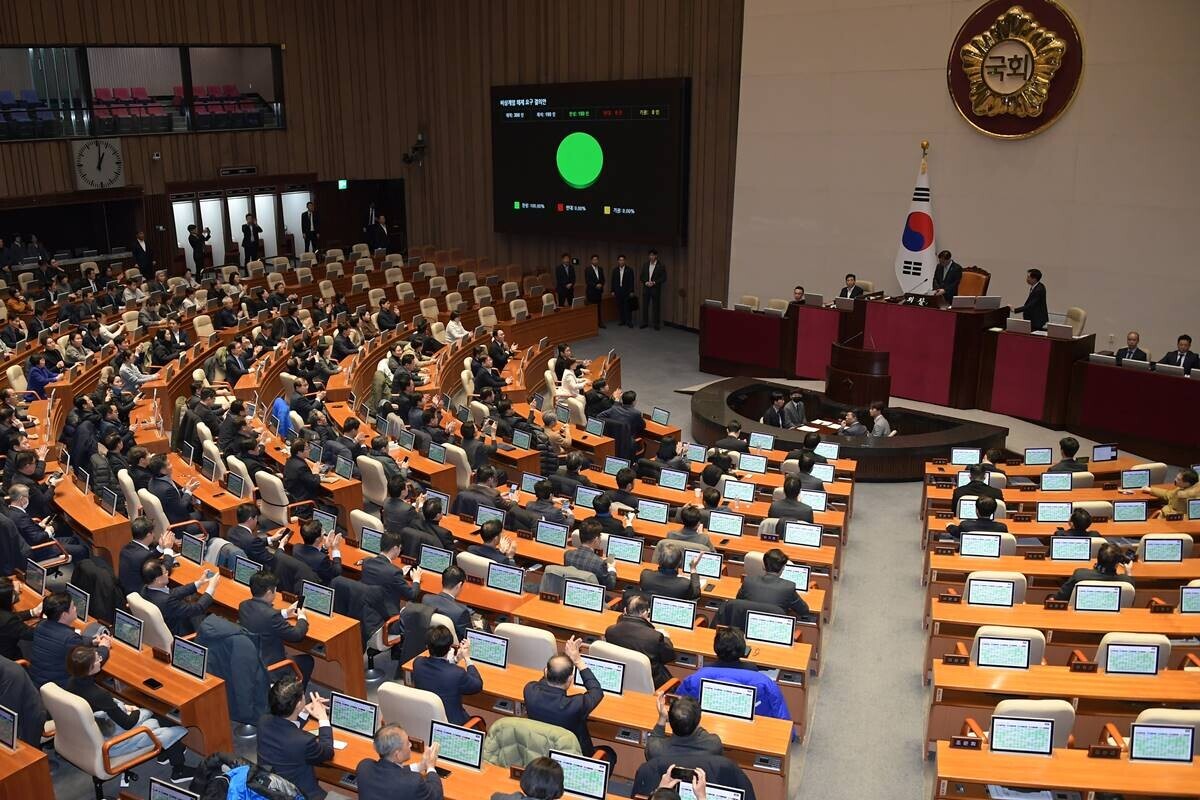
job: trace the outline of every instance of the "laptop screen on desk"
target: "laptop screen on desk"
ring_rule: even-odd
[[[1150,471],[1147,469],[1133,469],[1121,471],[1121,489],[1137,489],[1146,487],[1150,485]]]
[[[171,662],[172,666],[198,679],[203,680],[206,674],[207,648],[203,646],[181,638],[177,637],[173,640],[171,655]]]
[[[723,484],[723,499],[727,500],[745,502],[752,502],[754,495],[754,485],[747,482],[726,479]]]
[[[1002,607],[1011,607],[1014,602],[1015,585],[1013,581],[1000,580],[977,579],[968,581],[967,588],[967,604],[972,605],[982,605]]]
[[[158,778],[151,778],[148,793],[148,800],[199,800],[199,795],[195,793],[182,789]]]
[[[482,527],[487,522],[494,520],[498,521],[503,525],[505,518],[505,512],[498,508],[482,505],[477,507],[475,519],[476,524]]]
[[[1072,503],[1068,502],[1037,502],[1037,521],[1040,523],[1060,523],[1067,522],[1070,518],[1072,511]]]
[[[759,432],[752,432],[749,436],[748,444],[751,449],[772,450],[774,447],[775,437],[771,434]]]
[[[978,518],[976,499],[971,498],[961,499],[957,510],[957,515],[959,519],[965,520]]]
[[[590,509],[593,509],[593,500],[603,492],[592,487],[580,485],[576,490],[575,502],[579,506]]]
[[[252,577],[262,570],[262,565],[257,562],[251,560],[237,555],[235,562],[234,578],[237,583],[248,586]]]
[[[396,437],[401,448],[410,451],[415,449],[416,441],[416,437],[414,432],[406,429],[401,429],[397,432]]]
[[[471,659],[502,669],[506,668],[509,640],[505,637],[469,628],[466,637],[471,644]]]
[[[323,534],[332,534],[336,529],[336,525],[337,519],[335,514],[319,510],[313,510],[313,519],[319,523]]]
[[[611,456],[605,458],[604,469],[604,473],[611,476],[615,476],[620,470],[629,467],[630,463],[628,460]]]
[[[586,421],[585,430],[587,433],[595,436],[604,436],[604,421],[601,419],[593,417],[588,417]]]
[[[1040,477],[1040,487],[1042,491],[1068,491],[1072,489],[1072,481],[1073,475],[1070,473],[1049,473],[1043,473]]]
[[[997,534],[979,533],[962,533],[960,543],[960,555],[974,557],[998,558],[1000,554],[1001,537]]]
[[[351,479],[353,472],[353,464],[350,459],[343,456],[338,456],[336,460],[334,470],[335,474],[343,479],[347,480]]]
[[[535,488],[536,484],[546,479],[539,475],[530,473],[522,473],[521,486],[521,491],[531,494],[535,494]]]
[[[951,455],[951,465],[967,466],[977,464],[981,461],[981,457],[982,453],[980,448],[952,448]]]
[[[363,527],[360,532],[360,540],[359,545],[361,549],[373,555],[378,555],[381,551],[382,538],[383,532],[369,527]]]
[[[792,616],[752,611],[747,611],[746,616],[746,627],[745,634],[747,641],[756,641],[785,646],[789,646],[794,642],[796,620]]]
[[[1107,586],[1087,585],[1077,585],[1074,589],[1074,609],[1078,611],[1098,611],[1115,613],[1120,611],[1121,585],[1116,584]]]
[[[807,592],[809,588],[810,576],[810,568],[806,565],[789,563],[784,566],[780,576],[785,580],[791,581],[795,585],[798,592]]]
[[[1052,448],[1027,448],[1024,452],[1024,464],[1028,466],[1045,466],[1052,464],[1053,454]]]
[[[660,471],[659,484],[661,487],[675,490],[682,490],[686,488],[688,479],[688,473],[678,470],[665,468]]]
[[[65,589],[77,611],[77,615],[80,620],[87,620],[90,603],[90,593],[70,583],[66,583]]]
[[[607,761],[594,759],[550,749],[549,757],[560,764],[563,772],[563,789],[566,794],[592,800],[603,800],[607,795],[610,767]]]
[[[378,706],[370,702],[331,691],[330,699],[329,720],[332,727],[367,738],[374,738],[378,717]]]
[[[1100,462],[1107,462],[1117,460],[1119,452],[1117,444],[1099,444],[1093,446],[1093,452],[1091,460],[1093,463]]]
[[[446,458],[446,453],[445,446],[435,442],[430,442],[427,452],[427,457],[436,464],[445,464]]]
[[[602,612],[604,607],[605,591],[604,587],[597,584],[583,582],[571,579],[565,579],[563,583],[563,595],[562,599],[565,606],[596,612]]]
[[[1187,515],[1189,520],[1200,520],[1200,498],[1188,500],[1188,511]]]
[[[705,445],[694,443],[688,443],[686,451],[686,460],[693,463],[703,463],[707,460]]]
[[[1155,675],[1158,671],[1158,664],[1159,648],[1154,645],[1108,644],[1104,671],[1108,673],[1140,675]]]
[[[756,687],[705,679],[701,679],[700,702],[702,711],[747,720],[753,719],[757,692]]]
[[[627,563],[640,564],[643,545],[642,541],[638,539],[620,536],[610,535],[607,539],[606,554],[618,561],[622,561]]]
[[[302,584],[302,596],[304,600],[304,608],[326,617],[332,616],[334,604],[335,591],[318,583],[305,580]]]
[[[243,497],[245,482],[242,476],[234,472],[228,472],[226,475],[226,490],[233,496],[240,499]]]
[[[113,632],[113,637],[135,650],[140,650],[143,636],[143,624],[140,619],[119,609],[114,609],[115,616]]]
[[[420,548],[419,565],[421,569],[441,574],[451,565],[454,556],[450,551],[423,543]]]
[[[514,430],[512,440],[515,447],[519,449],[530,449],[532,438],[530,431],[520,430]]]
[[[429,742],[439,744],[438,759],[476,770],[480,770],[484,732],[438,721],[431,721]]]
[[[811,471],[812,475],[824,483],[829,483],[834,481],[835,477],[835,471],[833,465],[827,464],[814,464]]]
[[[1200,586],[1194,587],[1185,586],[1180,588],[1180,603],[1179,607],[1180,613],[1196,614],[1200,614]]]
[[[1024,753],[1046,755],[1052,755],[1054,721],[1049,719],[1039,719],[993,716],[991,720],[991,729],[989,739],[989,749],[996,752]]]
[[[651,420],[656,424],[665,426],[669,424],[670,415],[669,411],[660,407],[652,407]]]
[[[723,556],[719,553],[708,551],[684,549],[683,572],[689,574],[695,572],[702,577],[719,579],[723,568]]]
[[[711,783],[707,783],[705,792],[707,800],[744,800],[745,794],[744,790]],[[693,787],[688,783],[681,781],[676,786],[680,800],[697,800]]]
[[[1145,522],[1148,514],[1147,507],[1147,501],[1115,501],[1113,504],[1113,522]]]
[[[582,654],[581,658],[599,682],[605,693],[617,695],[623,694],[625,665],[621,662]],[[582,687],[584,685],[579,671],[575,670],[574,685]]]
[[[1050,540],[1050,556],[1052,560],[1073,561],[1089,561],[1091,557],[1091,538],[1084,536],[1069,536],[1053,535]]]
[[[717,511],[711,511],[709,518],[708,532],[724,536],[741,537],[743,528],[743,516],[739,514]]]
[[[743,471],[755,474],[765,474],[767,466],[767,460],[766,456],[754,454],[742,454],[739,459],[738,468]]]
[[[995,667],[1029,669],[1030,643],[1027,639],[987,636],[981,636],[978,640],[977,665],[983,667]]]
[[[801,490],[799,497],[800,502],[810,507],[814,511],[825,511],[827,506],[827,493],[823,491],[809,490]]]
[[[1190,726],[1180,726],[1133,724],[1131,728],[1130,751],[1130,759],[1137,761],[1159,761],[1189,763],[1193,762],[1195,729]]]
[[[829,459],[835,460],[839,458],[840,447],[838,444],[830,442],[821,442],[813,449],[815,453]]]
[[[44,595],[46,576],[46,569],[32,559],[27,559],[25,570],[25,585],[39,596]]]

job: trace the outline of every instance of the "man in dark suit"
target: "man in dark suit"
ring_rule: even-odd
[[[258,225],[253,214],[246,214],[245,223],[241,226],[242,234],[242,246],[244,250],[246,265],[259,258],[260,252],[261,235],[263,231],[262,227]]]
[[[1127,572],[1118,572],[1118,567],[1128,564],[1129,559],[1123,554],[1118,546],[1110,542],[1100,545],[1094,567],[1077,569],[1064,583],[1054,598],[1061,600],[1069,600],[1077,584],[1082,581],[1098,581],[1121,582],[1135,585],[1134,577]]]
[[[1031,330],[1036,331],[1044,329],[1049,320],[1046,289],[1042,282],[1042,272],[1038,269],[1034,268],[1027,270],[1026,283],[1031,287],[1027,299],[1023,305],[1015,309],[1013,313],[1021,313],[1024,319],[1029,321]]]
[[[652,322],[656,331],[661,329],[661,314],[662,290],[667,281],[666,267],[659,261],[657,251],[652,249],[648,252],[648,259],[642,266],[639,277],[642,288],[642,323],[640,327],[644,329]],[[653,312],[650,311],[653,304]]]
[[[684,551],[682,546],[672,541],[665,541],[656,547],[657,569],[642,569],[639,581],[639,586],[642,592],[648,595],[655,595],[684,600],[693,600],[698,598],[700,593],[699,573],[694,572],[689,576],[680,575]]]
[[[290,531],[284,528],[275,539],[270,539],[258,529],[258,508],[253,502],[247,502],[240,505],[236,512],[238,523],[227,530],[223,538],[240,548],[246,553],[246,557],[269,569],[273,569],[275,561],[275,549],[279,543]]]
[[[317,219],[315,215],[315,204],[310,200],[306,205],[306,211],[301,214],[301,224],[304,247],[306,252],[316,252],[316,248],[319,237],[319,232],[317,226]]]
[[[560,262],[555,268],[554,273],[557,302],[560,307],[570,307],[574,297],[574,287],[576,280],[575,268],[572,263],[570,253],[563,252],[560,258]]]
[[[976,519],[963,519],[957,524],[950,524],[946,526],[946,532],[951,539],[959,539],[962,533],[983,532],[1007,532],[1007,527],[1005,523],[995,521],[993,518],[997,508],[997,502],[995,498],[988,496],[980,496],[976,503]]]
[[[602,528],[600,522],[593,518],[582,522],[578,529],[579,545],[566,550],[564,554],[564,565],[590,573],[596,577],[598,584],[609,589],[616,588],[616,572],[613,560],[602,556],[600,548]],[[621,526],[620,533],[625,532]]]
[[[143,565],[151,558],[164,558],[163,547],[160,543],[151,520],[143,515],[131,520],[131,540],[124,545],[120,551],[118,577],[123,594],[140,593],[144,585],[142,574]],[[174,538],[168,531],[165,544],[169,546],[174,543]]]
[[[301,439],[291,445],[290,455],[284,466],[283,481],[289,500],[294,503],[306,500],[317,500],[320,488],[320,480],[304,457],[309,445]]]
[[[747,442],[740,437],[742,426],[737,420],[731,420],[726,426],[726,435],[714,442],[713,448],[717,450],[725,450],[734,451],[742,453],[749,453],[749,446]]]
[[[365,759],[361,760],[356,769],[357,778],[356,787],[360,800],[386,800],[397,797],[410,798],[414,800],[442,800],[444,795],[440,777],[435,768],[439,745],[437,742],[426,745],[415,771],[407,764],[412,755],[410,740],[405,730],[397,724],[386,724],[375,733],[374,746],[379,756],[379,760]]]
[[[422,572],[419,567],[412,567],[409,572],[411,583],[406,579],[403,570],[392,563],[401,553],[401,535],[385,531],[381,538],[380,554],[364,561],[362,565],[361,583],[382,587],[385,593],[385,607],[389,616],[399,613],[401,601],[414,601],[420,594],[420,583]]]
[[[1057,473],[1072,473],[1089,471],[1086,463],[1076,458],[1080,445],[1076,437],[1068,436],[1061,439],[1059,443],[1061,457],[1060,461],[1048,468],[1046,472]]]
[[[679,696],[668,706],[665,693],[657,693],[656,698],[658,710],[658,721],[646,740],[646,756],[648,760],[659,758],[674,763],[679,759],[701,755],[722,755],[724,751],[721,739],[700,726],[701,712],[699,701],[691,696]],[[667,736],[666,727],[669,722],[672,735]]]
[[[411,527],[435,538],[443,549],[455,550],[455,541],[452,533],[444,527],[439,524],[443,516],[442,500],[436,498],[424,500],[420,507],[420,513]]]
[[[327,793],[320,787],[313,766],[331,760],[335,751],[333,737],[325,700],[315,693],[306,704],[303,684],[291,676],[282,678],[270,687],[268,698],[269,713],[260,719],[258,728],[257,757],[259,765],[290,781],[310,800],[323,800]],[[316,737],[304,731],[300,717],[302,712],[317,722],[318,728]]]
[[[47,596],[42,602],[42,613],[44,620],[35,628],[31,648],[30,677],[38,687],[50,682],[65,688],[69,677],[66,668],[67,656],[74,647],[90,644],[100,648],[102,659],[107,660],[112,637],[108,634],[97,635],[89,642],[75,630],[74,624],[78,619],[78,611],[67,592],[56,592]]]
[[[592,383],[592,388],[586,391],[584,395],[585,401],[585,414],[589,417],[596,417],[613,406],[615,401],[608,389],[607,379],[599,378]]]
[[[943,297],[948,305],[953,299],[957,294],[963,273],[962,266],[953,260],[950,250],[944,250],[938,253],[938,259],[933,279],[934,295]]]
[[[435,594],[426,593],[421,602],[449,618],[455,626],[456,633],[460,640],[464,639],[471,624],[471,609],[456,600],[466,582],[465,572],[458,566],[452,565],[442,574],[442,590]]]
[[[293,546],[292,555],[311,568],[315,572],[322,583],[328,586],[334,578],[342,574],[340,543],[344,540],[340,533],[323,534],[322,524],[314,519],[301,523],[300,530],[301,544]]]
[[[645,428],[645,422],[640,411],[636,407],[637,394],[632,390],[626,390],[621,394],[620,403],[599,414],[599,418],[623,422],[628,426],[630,441],[626,442],[627,452],[633,453],[636,449],[636,440],[644,434]]]
[[[225,370],[226,380],[231,386],[235,386],[240,378],[249,373],[249,365],[245,362],[244,347],[242,341],[234,341],[230,346],[226,357]]]
[[[1118,364],[1127,359],[1133,361],[1147,361],[1148,357],[1147,353],[1139,348],[1140,340],[1140,334],[1136,331],[1130,331],[1127,335],[1127,346],[1117,350],[1114,354]]]
[[[26,545],[33,548],[51,541],[49,520],[40,524],[31,517],[28,509],[30,501],[29,487],[18,483],[9,486],[7,494],[8,500],[7,516],[14,526]],[[73,535],[54,537],[75,562],[90,558],[90,549]]]
[[[1184,334],[1178,337],[1176,350],[1166,354],[1159,360],[1160,364],[1182,367],[1189,374],[1193,368],[1200,364],[1200,356],[1190,350],[1192,342],[1190,335]]]
[[[839,292],[838,297],[845,298],[856,298],[861,297],[864,293],[863,289],[856,284],[856,275],[852,273],[847,273],[845,277],[845,285]]]
[[[603,317],[602,299],[605,282],[605,274],[598,255],[593,254],[585,271],[586,291],[586,299],[589,304],[595,304],[597,308],[598,327],[606,328]]]
[[[149,275],[153,273],[155,262],[145,237],[145,232],[138,230],[135,241],[131,248],[132,255],[136,265],[143,275]],[[93,291],[96,291],[98,287],[92,286]]]
[[[409,483],[402,476],[395,476],[387,480],[387,498],[381,510],[381,520],[384,524],[384,530],[398,533],[415,522],[419,512],[414,506],[415,498],[409,494]]]
[[[773,501],[769,508],[768,517],[785,520],[798,520],[809,523],[813,522],[813,509],[798,499],[802,486],[800,479],[793,475],[788,475],[783,481],[783,498]]]
[[[385,216],[379,213],[376,217],[375,222],[367,227],[366,232],[366,241],[372,253],[380,249],[387,250],[389,233]]]
[[[986,468],[981,464],[972,464],[967,468],[970,479],[967,483],[955,488],[952,497],[952,508],[957,512],[959,500],[966,496],[989,497],[995,500],[1003,500],[1003,494],[1001,490],[991,486],[988,481]]]
[[[650,621],[650,601],[648,596],[639,593],[630,598],[623,613],[614,624],[608,627],[603,635],[605,641],[646,655],[650,662],[655,687],[660,687],[669,680],[671,676],[665,665],[675,662],[676,652],[669,638],[653,627]]]
[[[809,614],[809,609],[794,583],[781,577],[782,572],[788,561],[787,556],[780,548],[772,548],[763,555],[764,574],[759,576],[744,576],[736,597],[740,600],[746,600],[770,604],[776,606],[786,613],[791,612],[798,616],[803,616]]]
[[[590,755],[595,751],[586,723],[590,713],[605,697],[601,685],[580,655],[581,639],[572,636],[564,646],[565,655],[555,655],[548,659],[543,679],[529,683],[524,687],[523,697],[527,718],[562,727],[575,734],[579,742],[581,751]],[[577,669],[586,692],[568,696],[567,692]]]
[[[463,705],[462,696],[478,694],[483,688],[483,680],[470,658],[470,639],[461,639],[454,655],[454,662],[446,659],[453,646],[454,634],[441,625],[431,625],[427,632],[427,656],[420,656],[415,659],[412,670],[413,684],[417,689],[432,692],[441,697],[448,722],[462,726],[470,718]]]
[[[168,458],[162,454],[151,457],[148,468],[153,477],[147,489],[158,499],[169,524],[173,525],[184,522],[194,522],[186,531],[209,537],[218,535],[219,528],[214,521],[204,519],[192,507],[192,493],[199,485],[199,481],[193,478],[180,490],[173,481],[172,468]]]
[[[797,471],[794,475],[800,480],[802,491],[825,491],[825,485],[820,479],[812,475],[812,470],[816,462],[812,458],[811,454],[803,453],[797,461]]]
[[[764,412],[762,419],[763,424],[771,427],[782,428],[788,428],[786,421],[784,411],[784,407],[787,403],[787,399],[783,393],[779,391],[773,391],[770,396],[771,404]]]
[[[220,575],[210,570],[206,571],[206,577],[173,588],[169,587],[169,572],[162,558],[153,557],[147,560],[142,566],[143,598],[158,607],[169,630],[176,636],[184,636],[195,632],[213,602],[213,597]],[[191,601],[192,596],[198,594],[198,599]],[[202,585],[205,587],[202,594],[199,589]]]
[[[631,302],[637,283],[633,267],[626,264],[626,257],[622,254],[617,257],[617,264],[612,271],[611,285],[616,303],[619,316],[619,324],[633,329],[633,313]]]
[[[515,549],[515,542],[510,538],[502,537],[503,526],[499,520],[491,519],[482,524],[479,533],[482,543],[469,545],[466,552],[492,561],[511,566],[516,565],[513,556]]]
[[[314,667],[314,657],[305,653],[288,656],[284,647],[285,643],[293,645],[303,641],[308,631],[307,613],[294,603],[282,611],[273,607],[277,594],[278,579],[273,573],[263,570],[251,576],[249,587],[251,598],[241,602],[238,608],[238,622],[256,638],[260,657],[264,665],[269,666],[288,658],[295,662],[301,673],[303,686],[307,687]],[[289,619],[295,619],[295,625],[289,624]]]

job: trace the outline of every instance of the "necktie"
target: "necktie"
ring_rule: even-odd
[[[1177,351],[1177,365],[1180,366],[1182,365],[1183,355],[1183,353]]]

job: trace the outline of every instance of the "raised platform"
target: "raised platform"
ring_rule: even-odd
[[[891,406],[886,416],[898,435],[884,439],[861,437],[827,436],[822,438],[840,445],[842,457],[858,460],[856,479],[870,481],[914,481],[923,479],[925,462],[935,457],[946,457],[952,447],[1004,447],[1008,428]],[[781,431],[758,422],[773,390],[789,392],[793,387],[752,378],[733,377],[710,384],[694,394],[691,401],[693,439],[709,446],[723,435],[728,421],[737,420],[746,433],[760,431],[776,435],[776,449],[790,449],[800,446],[805,434],[800,431]],[[822,393],[802,389],[808,418],[838,419],[851,407],[831,401]]]

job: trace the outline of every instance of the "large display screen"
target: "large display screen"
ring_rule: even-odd
[[[690,80],[686,79],[649,80],[491,87],[494,227],[497,232],[575,235],[666,244],[686,241]]]

